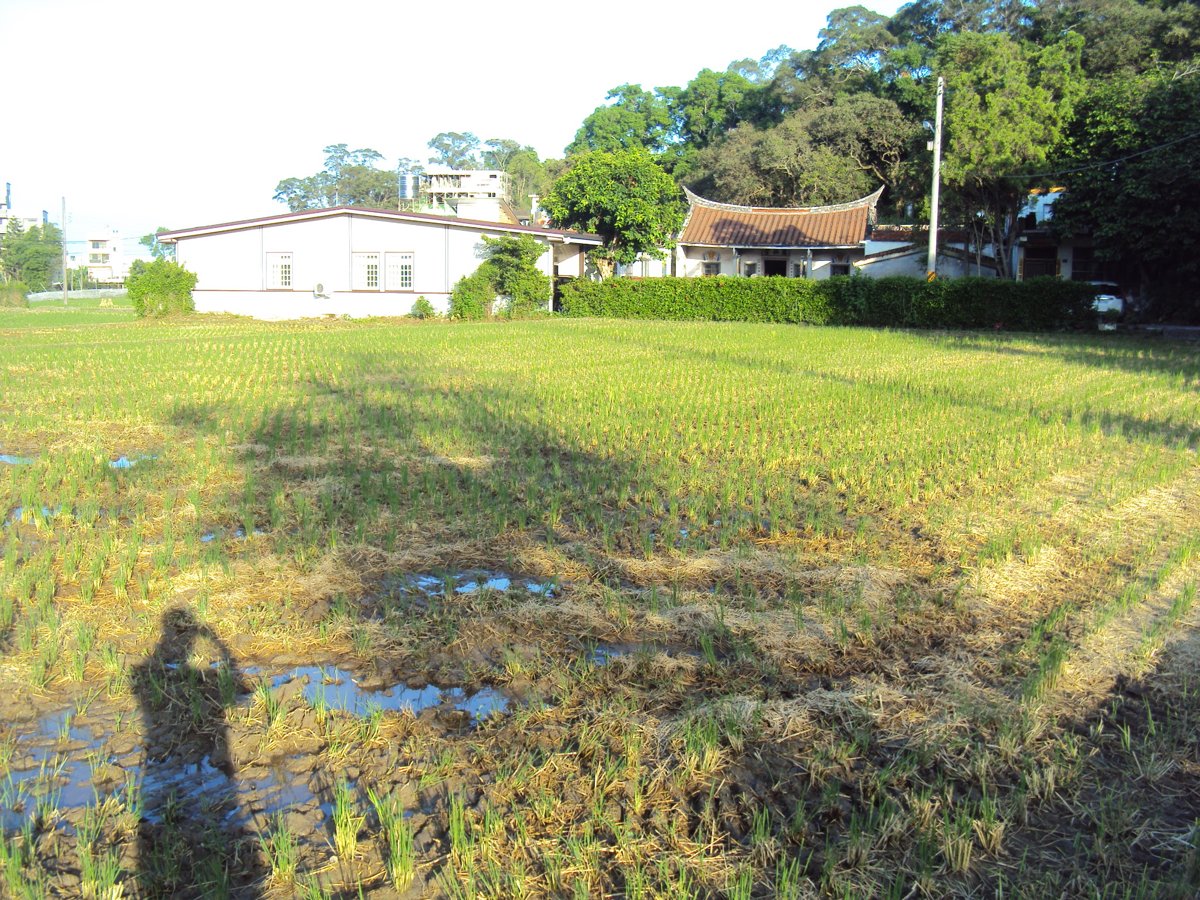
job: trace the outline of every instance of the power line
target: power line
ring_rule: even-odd
[[[1192,139],[1200,136],[1200,130],[1161,144],[1104,162],[1092,163],[1074,168],[1054,172],[1019,174],[999,176],[1004,179],[1020,179],[1025,180],[1058,177],[1064,175],[1115,165]]]

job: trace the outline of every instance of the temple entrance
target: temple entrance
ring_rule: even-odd
[[[787,272],[787,262],[786,258],[772,258],[768,257],[763,259],[763,274],[766,276],[786,276]]]

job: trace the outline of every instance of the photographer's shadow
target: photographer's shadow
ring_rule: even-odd
[[[153,655],[134,669],[132,683],[140,704],[145,740],[141,790],[142,813],[139,831],[138,877],[143,897],[225,897],[252,898],[260,895],[262,878],[257,843],[245,830],[245,815],[239,804],[225,712],[248,690],[225,644],[186,607],[176,606],[163,613],[161,637]],[[212,646],[215,665],[197,665],[192,661],[201,640]]]

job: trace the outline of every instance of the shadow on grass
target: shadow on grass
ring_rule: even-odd
[[[429,373],[369,360],[356,369],[353,357],[346,367],[372,379],[374,402],[344,387],[313,381],[304,386],[309,404],[264,411],[248,433],[227,435],[231,443],[253,448],[242,453],[242,462],[257,485],[251,513],[269,529],[273,524],[265,499],[273,495],[293,499],[290,541],[356,543],[369,537],[391,551],[416,533],[451,540],[494,541],[517,530],[551,542],[561,530],[608,535],[612,550],[635,552],[638,548],[627,532],[660,513],[667,495],[654,474],[632,460],[589,452],[536,420],[536,411],[518,391],[491,387],[449,388]],[[231,406],[191,406],[178,409],[172,423],[200,433],[227,433],[227,422],[238,420]],[[231,507],[247,504],[231,493],[212,505]]]

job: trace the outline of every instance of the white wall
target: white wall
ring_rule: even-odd
[[[583,277],[585,273],[585,267],[586,253],[589,248],[576,244],[553,245],[553,266],[557,266],[559,276],[566,277]]]
[[[704,273],[705,254],[713,251],[717,254],[721,275],[736,275],[734,252],[728,248],[704,248],[679,246],[676,251],[677,261],[676,275],[684,277],[701,277]]]
[[[763,274],[765,255],[760,251],[746,251],[736,258],[732,248],[715,249],[719,256],[721,275],[737,275],[743,273],[746,263],[756,264],[758,276]],[[704,254],[716,248],[679,247],[676,252],[678,276],[699,277],[703,276]],[[810,278],[821,279],[829,277],[831,264],[834,256],[844,256],[852,263],[861,258],[861,251],[857,250],[819,250],[813,252]],[[789,250],[786,262],[786,277],[792,277],[793,264],[803,263],[809,258],[806,250]]]
[[[927,275],[928,251],[927,247],[918,247],[908,252],[875,259],[868,258],[855,264],[855,269],[867,277],[878,278],[893,276],[906,276],[923,278]],[[974,261],[938,254],[938,276],[945,278],[954,278],[970,276],[995,277],[995,270],[985,264],[977,274]]]
[[[199,291],[193,293],[197,312],[227,313],[271,320],[279,320],[328,316],[403,316],[409,313],[418,295],[409,293],[329,292],[327,298],[318,298],[311,292]],[[424,294],[436,310],[444,314],[448,308],[449,295],[445,294]]]
[[[482,261],[483,233],[495,238],[510,233],[499,230],[493,232],[455,226],[448,222],[407,221],[352,215],[339,216],[252,226],[241,230],[179,238],[177,244],[177,261],[198,276],[194,297],[197,311],[230,313],[277,319],[335,314],[357,316],[407,314],[418,296],[425,296],[440,312],[446,312],[454,283],[475,271]],[[411,291],[352,290],[352,253],[378,252],[382,263],[387,252],[413,253],[413,287]],[[267,289],[266,253],[285,252],[292,254],[292,289]],[[586,247],[571,245],[561,249],[578,269]],[[541,272],[552,275],[554,253],[545,252],[536,263]],[[326,297],[316,297],[314,286],[322,283]],[[549,240],[539,237],[550,251]]]

